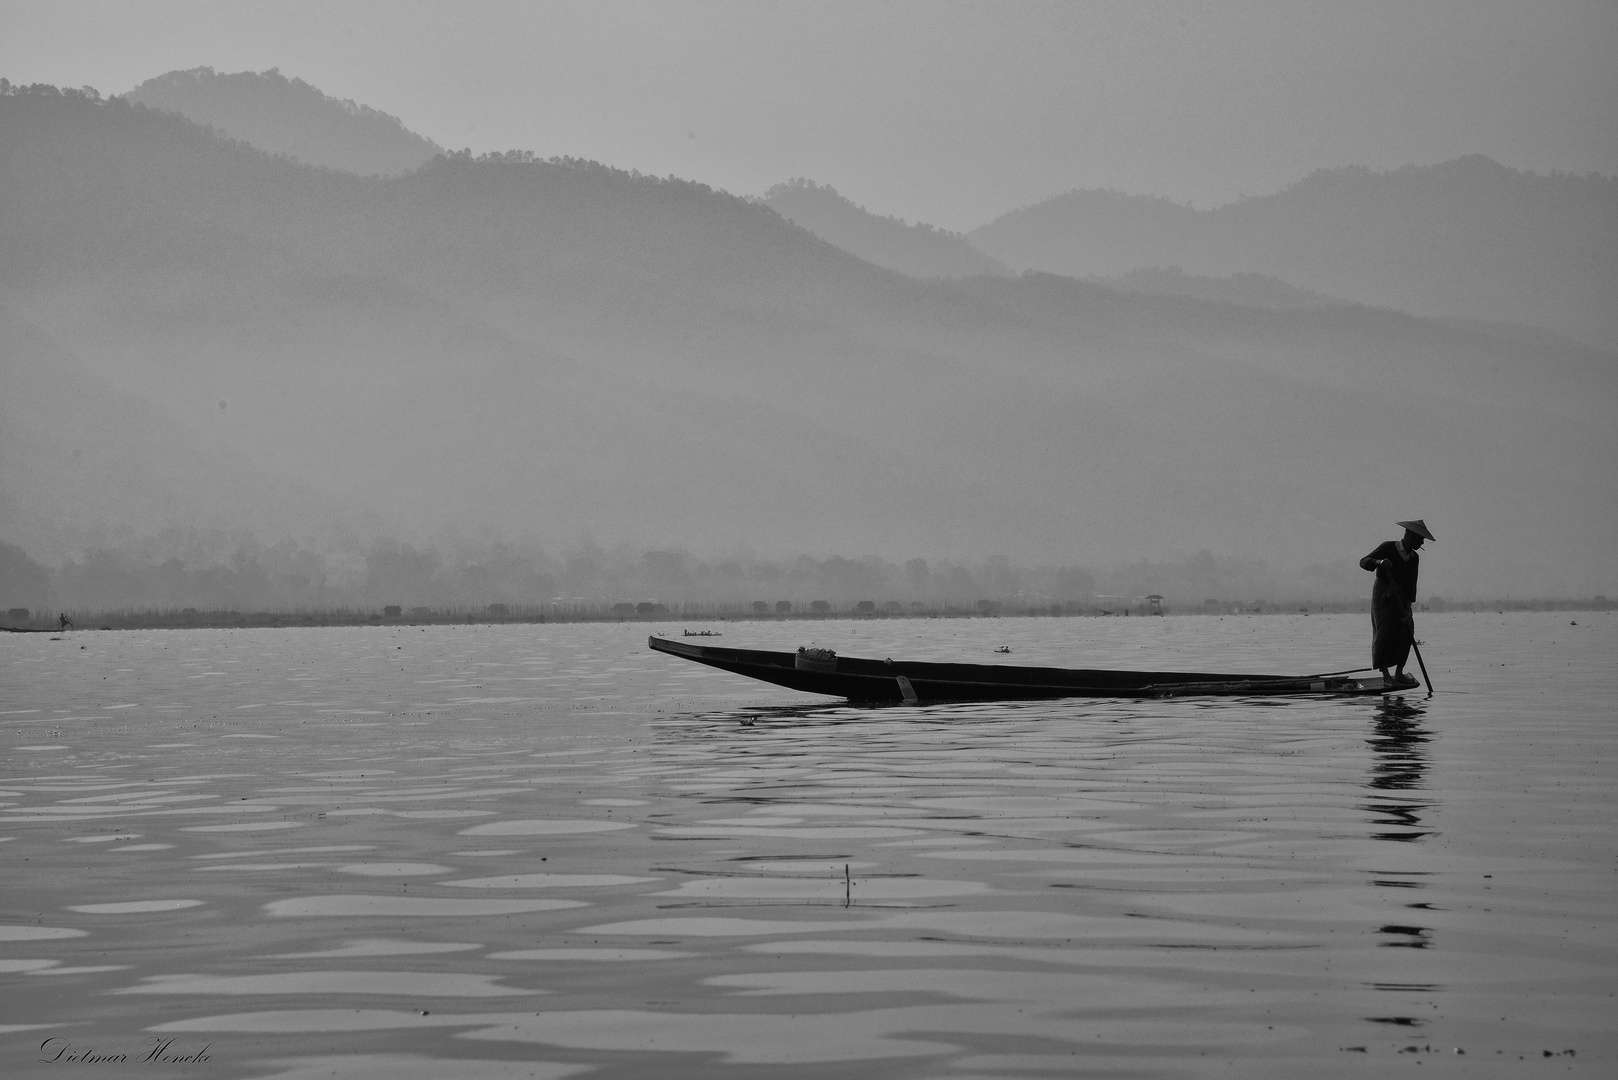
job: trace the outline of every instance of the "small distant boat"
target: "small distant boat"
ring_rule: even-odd
[[[1166,698],[1192,696],[1321,696],[1373,695],[1408,691],[1421,684],[1411,675],[1388,686],[1379,674],[1365,678],[1346,673],[1301,676],[1030,667],[845,658],[825,649],[800,649],[795,653],[700,646],[651,636],[650,649],[795,690],[867,702],[972,701],[1077,697]]]

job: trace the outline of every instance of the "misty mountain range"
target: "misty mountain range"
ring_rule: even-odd
[[[1117,284],[1046,274],[901,273],[838,247],[762,204],[692,183],[533,154],[441,155],[397,176],[322,168],[248,147],[251,133],[132,103],[37,87],[0,96],[1,319],[0,537],[39,557],[77,551],[97,529],[151,534],[175,526],[247,528],[265,538],[418,538],[455,526],[562,547],[584,533],[650,548],[980,559],[994,553],[1056,566],[1166,557],[1202,549],[1296,565],[1357,559],[1405,516],[1424,515],[1443,541],[1424,569],[1424,593],[1610,593],[1618,564],[1614,410],[1618,357],[1539,328],[1441,320],[1335,299],[1352,291],[1266,266],[1210,266],[1165,254],[1069,272],[1122,275]],[[1002,232],[995,258],[1024,270],[1016,232]],[[1492,265],[1436,291],[1510,278]],[[1537,178],[1583,194],[1583,180]]]
[[[1101,279],[1121,289],[1276,307],[1336,299],[1443,317],[1492,319],[1544,327],[1613,352],[1618,345],[1618,179],[1598,176],[1539,175],[1505,167],[1477,154],[1443,164],[1381,173],[1361,167],[1319,171],[1283,191],[1201,211],[1160,198],[1100,190],[1075,190],[1005,214],[965,235],[868,211],[827,186],[800,177],[774,186],[761,201],[811,233],[871,263],[918,277],[957,277],[1034,270]],[[276,71],[224,74],[205,67],[157,76],[124,95],[129,101],[176,112],[260,149],[364,175],[397,175],[413,170],[444,151],[390,115],[331,96]]]

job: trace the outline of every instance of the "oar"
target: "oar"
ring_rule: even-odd
[[[1417,645],[1413,634],[1411,643],[1429,691],[1428,696],[1432,696],[1435,691],[1433,687],[1432,682],[1426,668],[1418,645]]]
[[[1391,573],[1387,573],[1387,580],[1406,607],[1412,611],[1412,646],[1429,692],[1429,698],[1435,692],[1419,648],[1415,640],[1413,622],[1413,598],[1407,601],[1398,585],[1393,581]],[[1384,570],[1379,569],[1378,574],[1385,573]]]

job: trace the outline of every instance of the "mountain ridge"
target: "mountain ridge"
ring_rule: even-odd
[[[951,277],[1009,273],[1004,263],[973,248],[963,235],[922,223],[909,224],[897,217],[876,215],[838,193],[835,188],[797,177],[766,190],[760,201],[822,239],[875,264],[916,277]]]
[[[444,151],[437,144],[407,129],[398,118],[352,101],[331,97],[299,78],[287,79],[276,67],[263,72],[221,73],[208,66],[156,75],[121,96],[131,102],[175,112],[262,150],[286,154],[308,164],[323,165],[363,175],[396,175],[411,171]]]
[[[1278,192],[1201,210],[1157,198],[1096,190],[1072,191],[1009,213],[967,234],[973,245],[1018,269],[1031,268],[1077,276],[1118,276],[1146,267],[1173,266],[1204,275],[1252,273],[1274,276],[1294,286],[1353,301],[1443,317],[1494,318],[1544,327],[1612,351],[1618,343],[1618,226],[1618,178],[1534,173],[1507,168],[1479,154],[1429,166],[1407,166],[1382,173],[1360,166],[1318,171]]]

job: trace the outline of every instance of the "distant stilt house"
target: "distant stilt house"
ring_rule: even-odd
[[[1162,604],[1164,597],[1159,594],[1150,594],[1145,597],[1148,607],[1148,614],[1159,615],[1163,615]]]

